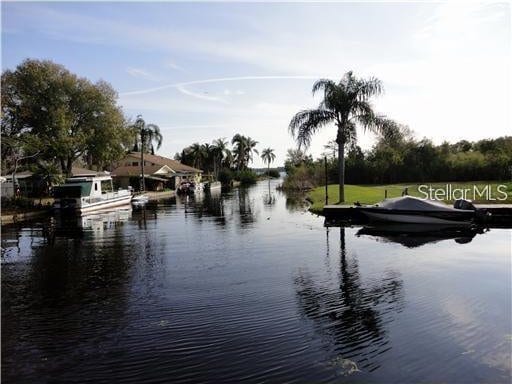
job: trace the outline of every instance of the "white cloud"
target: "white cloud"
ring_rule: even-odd
[[[138,78],[140,78],[152,81],[159,81],[160,79],[147,71],[143,69],[137,68],[129,67],[125,70],[129,75]]]
[[[229,103],[225,99],[215,96],[210,96],[207,91],[203,91],[203,93],[195,92],[188,90],[184,85],[180,84],[178,84],[177,86],[176,84],[176,89],[183,94],[189,96],[199,99],[204,100],[218,102],[225,103]]]

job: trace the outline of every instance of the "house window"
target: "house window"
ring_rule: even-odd
[[[132,162],[132,166],[137,166],[140,164],[137,162]]]
[[[95,183],[95,191],[99,190],[98,189],[98,185],[99,184]]]

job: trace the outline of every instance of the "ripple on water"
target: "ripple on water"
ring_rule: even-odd
[[[213,198],[173,199],[132,212],[124,221],[113,223],[96,219],[87,222],[92,228],[77,228],[71,225],[55,228],[47,223],[26,224],[23,228],[9,227],[2,235],[2,375],[5,382],[99,383],[214,382],[444,382],[469,381],[494,382],[510,378],[510,341],[503,335],[510,334],[510,276],[506,242],[509,232],[483,234],[494,243],[495,255],[489,255],[490,245],[480,246],[477,237],[463,249],[472,253],[467,261],[463,253],[455,255],[466,263],[450,262],[454,244],[443,242],[408,248],[357,237],[355,229],[325,231],[322,220],[296,209],[265,182],[247,190],[239,190]]]

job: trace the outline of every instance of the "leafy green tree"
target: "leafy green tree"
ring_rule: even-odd
[[[47,60],[43,61],[29,59],[24,61],[13,71],[7,70],[2,73],[1,82],[1,95],[2,105],[1,126],[2,138],[18,138],[22,136],[31,136],[37,143],[37,149],[43,159],[55,161],[60,165],[62,172],[69,175],[73,164],[78,159],[88,155],[92,157],[91,163],[101,164],[122,154],[123,140],[128,134],[121,108],[116,105],[117,95],[110,85],[101,81],[95,84],[86,79],[76,76],[62,66]],[[2,148],[2,154],[8,153],[10,149]]]
[[[372,96],[380,95],[383,91],[382,82],[376,78],[358,79],[351,71],[346,73],[338,83],[327,79],[321,79],[314,84],[312,90],[313,94],[319,91],[323,91],[323,99],[317,109],[304,110],[297,113],[292,119],[288,127],[300,147],[308,147],[315,133],[321,128],[333,122],[337,128],[336,142],[338,146],[339,176],[339,192],[340,202],[344,202],[345,166],[345,146],[355,141],[357,137],[356,127],[360,126],[365,130],[376,132],[382,131],[395,124],[382,116],[377,115],[369,101]]]

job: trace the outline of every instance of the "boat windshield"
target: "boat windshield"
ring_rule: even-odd
[[[410,210],[421,210],[425,211],[434,210],[453,210],[453,208],[442,203],[437,201],[431,200],[426,200],[410,196],[405,196],[397,198],[387,199],[382,202],[378,204],[379,207],[391,209]]]
[[[86,196],[90,196],[91,191],[92,187],[92,181],[86,182],[81,182],[73,181],[72,183],[68,183],[54,188],[54,197],[59,198],[78,198]]]

